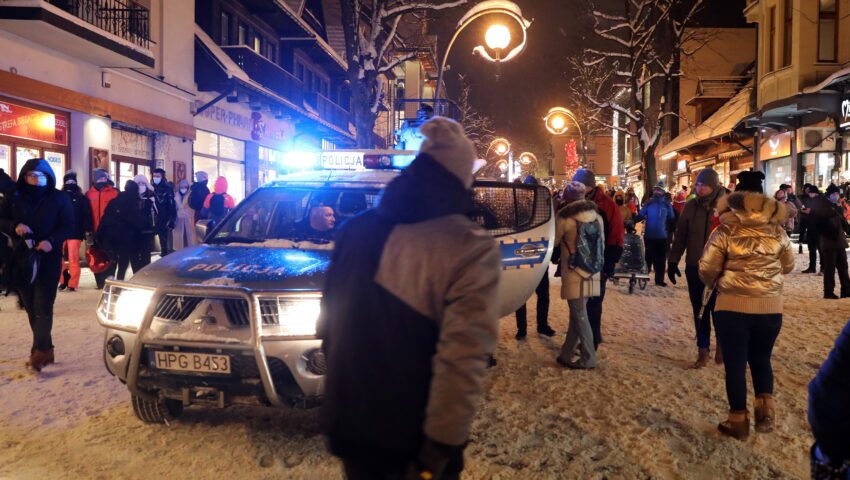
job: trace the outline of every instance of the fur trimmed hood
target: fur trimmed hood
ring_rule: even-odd
[[[784,224],[788,216],[788,210],[784,204],[766,195],[755,192],[736,192],[729,195],[723,196],[717,200],[717,210],[721,223],[738,223],[748,226],[755,226],[765,224],[775,224],[780,225]]]
[[[598,208],[594,202],[585,200],[578,200],[567,205],[560,209],[557,214],[559,219],[566,219],[575,218],[582,222],[590,222],[595,220],[598,216]]]

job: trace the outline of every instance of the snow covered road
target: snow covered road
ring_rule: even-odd
[[[850,299],[822,301],[822,277],[795,273],[786,278],[785,322],[774,353],[778,429],[772,434],[753,434],[745,443],[721,437],[714,427],[726,412],[722,367],[714,365],[701,370],[688,369],[696,354],[684,278],[677,287],[653,287],[629,296],[625,285],[610,286],[604,309],[600,367],[593,371],[567,371],[553,362],[566,327],[567,304],[559,299],[560,280],[552,281],[551,324],[560,334],[552,339],[530,335],[526,341],[516,342],[513,316],[502,320],[497,366],[490,371],[485,400],[474,426],[464,479],[550,479],[593,478],[714,479],[807,478],[810,435],[806,419],[806,388],[850,314]],[[57,363],[36,376],[24,370],[31,335],[24,315],[12,297],[0,299],[0,479],[75,478],[95,479],[168,478],[255,478],[340,479],[338,462],[327,454],[317,428],[317,410],[276,410],[260,408],[188,409],[178,421],[166,426],[143,425],[132,413],[126,388],[106,372],[101,357],[102,332],[93,314],[99,296],[88,273],[79,292],[58,294],[54,332]],[[534,329],[534,301],[529,302],[530,331]],[[801,254],[796,273],[806,264]]]

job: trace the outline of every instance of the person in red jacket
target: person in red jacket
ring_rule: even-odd
[[[228,187],[228,183],[225,177],[221,176],[216,179],[213,193],[210,193],[205,200],[203,206],[207,213],[206,217],[216,223],[223,219],[226,214],[235,207],[235,200],[227,193]]]
[[[86,194],[91,206],[93,232],[87,232],[87,238],[91,238],[93,233],[97,231],[103,216],[109,203],[117,198],[119,191],[112,186],[109,177],[109,173],[103,169],[97,168],[92,171],[92,185]],[[106,280],[110,275],[114,275],[115,266],[114,264],[102,272],[94,274],[98,290],[103,288]],[[91,246],[91,240],[86,242]]]
[[[686,185],[682,185],[680,190],[676,194],[674,198],[673,207],[677,215],[681,214],[687,202],[688,192],[688,188]]]
[[[578,169],[571,180],[580,182],[588,187],[586,199],[595,203],[602,214],[605,231],[605,247],[604,251],[605,261],[602,269],[600,296],[589,298],[587,304],[587,312],[594,339],[594,346],[597,350],[599,345],[603,341],[601,331],[602,304],[604,300],[606,279],[614,272],[615,265],[619,260],[623,251],[625,230],[623,221],[618,207],[613,200],[602,189],[595,185],[595,174],[590,169]]]

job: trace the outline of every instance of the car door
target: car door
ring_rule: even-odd
[[[504,316],[515,311],[526,302],[548,270],[553,249],[555,230],[555,220],[551,194],[545,186],[491,181],[477,181],[473,186],[475,205],[471,218],[488,231],[499,243],[502,256],[502,269],[499,293],[500,315]]]

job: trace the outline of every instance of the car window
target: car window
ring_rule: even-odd
[[[494,236],[507,235],[533,229],[549,221],[551,213],[551,196],[545,187],[531,185],[517,184],[506,185],[502,182],[493,182],[479,181],[473,186],[474,198],[474,207],[470,217]]]

